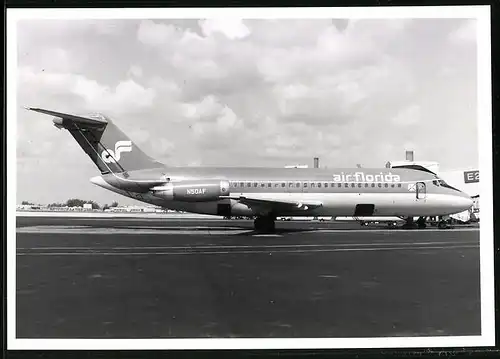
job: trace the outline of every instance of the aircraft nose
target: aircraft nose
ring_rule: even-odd
[[[461,196],[456,196],[455,201],[455,205],[457,209],[461,211],[465,211],[469,209],[473,204],[473,202],[472,198],[468,195],[464,193],[462,193]]]

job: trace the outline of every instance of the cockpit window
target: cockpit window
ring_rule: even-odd
[[[442,179],[438,179],[440,180],[437,180],[439,186],[440,186],[454,190],[459,192],[461,191],[456,188],[450,185],[443,180]]]
[[[437,186],[441,186],[440,185],[438,180],[433,180],[432,183]]]

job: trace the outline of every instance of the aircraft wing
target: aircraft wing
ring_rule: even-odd
[[[304,201],[304,202],[292,200],[280,200],[260,198],[255,198],[244,196],[221,196],[221,198],[237,200],[241,203],[245,204],[250,207],[261,210],[275,210],[284,212],[301,210],[305,211],[317,208],[322,206],[322,202],[316,201]]]

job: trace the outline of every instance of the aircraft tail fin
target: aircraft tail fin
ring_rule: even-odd
[[[160,168],[164,165],[156,161],[147,155],[131,140],[107,117],[102,114],[92,114],[84,116],[80,116],[36,108],[26,108],[29,110],[49,115],[54,116],[53,122],[57,128],[68,130],[80,146],[100,170],[101,174],[112,173],[123,173],[129,171],[151,168]]]

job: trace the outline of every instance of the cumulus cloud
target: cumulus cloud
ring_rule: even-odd
[[[238,117],[233,110],[226,105],[221,103],[215,96],[208,96],[196,103],[190,103],[184,104],[183,109],[184,118],[192,123],[191,127],[195,136],[198,145],[205,144],[211,148],[214,148],[214,144],[210,144],[210,142],[217,143],[216,148],[219,148],[219,143],[224,147],[229,139],[240,131],[244,129],[244,120]]]
[[[394,124],[404,126],[408,126],[418,124],[420,121],[420,107],[417,105],[413,105],[407,108],[406,108],[398,113],[392,120]]]
[[[143,73],[143,71],[141,67],[136,65],[132,65],[129,70],[129,73],[131,76],[139,78],[142,77]]]
[[[176,30],[175,26],[171,25],[167,25],[155,22],[151,20],[145,20],[140,23],[137,35],[139,41],[147,45],[154,46],[167,45],[168,41],[173,38],[176,34]]]
[[[250,32],[249,28],[245,25],[241,19],[227,18],[222,18],[218,19],[208,19],[200,21],[200,26],[204,35],[209,36],[217,33],[221,33],[229,39],[240,39],[248,36]]]
[[[79,113],[101,111],[111,116],[123,131],[148,153],[169,165],[217,165],[282,166],[293,163],[311,163],[314,156],[319,156],[324,166],[384,166],[387,160],[402,159],[407,144],[415,145],[417,159],[435,160],[450,168],[477,164],[475,22],[462,19],[323,19],[257,20],[219,19],[174,20],[22,21],[18,28],[18,104]],[[96,170],[69,135],[40,120],[40,115],[20,112],[18,120],[19,189],[35,200],[38,195],[28,184],[34,174],[52,184],[58,181],[51,173],[56,162],[70,167],[83,164],[75,173],[66,171],[85,193],[103,195],[102,191],[85,182]],[[61,200],[77,194],[62,184],[65,189],[52,196],[65,196]],[[470,144],[467,151],[457,147],[461,142]],[[421,128],[431,129],[422,136]],[[71,160],[64,153],[72,153]]]
[[[29,67],[22,67],[19,71],[18,85],[21,91],[31,91],[48,92],[57,95],[63,96],[71,93],[81,99],[84,103],[84,107],[91,111],[110,111],[114,113],[121,113],[129,111],[134,111],[151,105],[155,96],[155,92],[153,89],[145,88],[130,79],[122,81],[114,87],[105,86],[94,80],[89,79],[81,75],[51,72],[45,71],[40,73]]]

